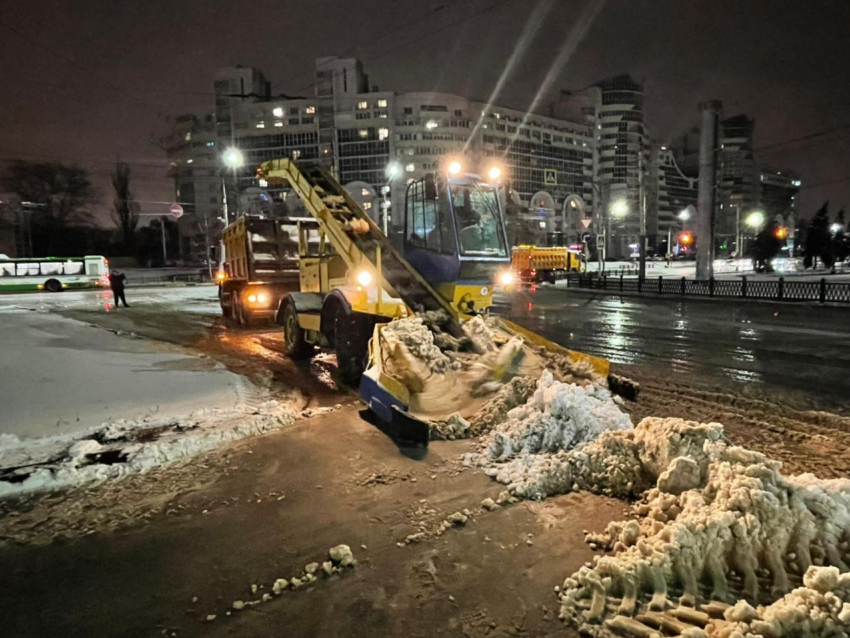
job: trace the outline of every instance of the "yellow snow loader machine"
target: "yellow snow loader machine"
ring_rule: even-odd
[[[505,225],[496,184],[463,171],[459,161],[447,163],[446,169],[408,183],[405,197],[403,241],[399,250],[326,168],[319,163],[282,159],[265,162],[258,170],[258,177],[273,185],[288,185],[299,197],[314,221],[298,223],[300,290],[283,296],[275,318],[283,328],[286,354],[295,359],[310,358],[318,348],[335,351],[340,375],[347,383],[359,386],[360,395],[375,415],[401,438],[428,443],[429,425],[409,412],[412,391],[403,378],[391,372],[387,349],[381,347],[380,331],[390,321],[419,314],[446,334],[463,340],[462,322],[489,310],[495,288],[513,284]],[[609,362],[566,350],[505,320],[510,329],[541,345],[568,354],[591,359],[601,374],[607,375]]]

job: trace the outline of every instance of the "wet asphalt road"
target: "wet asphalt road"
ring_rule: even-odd
[[[533,292],[524,291],[497,298],[494,313],[507,317],[567,347],[608,358],[626,374],[651,375],[655,380],[707,384],[740,394],[760,388],[775,399],[778,392],[794,393],[816,407],[850,409],[850,308],[787,304],[624,297],[544,287]],[[187,345],[208,332],[220,314],[214,286],[128,289],[128,296],[136,308],[119,316],[132,322],[123,329],[138,329],[134,324],[143,320],[155,338],[165,328],[172,339]],[[21,308],[63,312],[89,321],[94,317],[76,316],[75,310],[112,315],[111,296],[101,290],[55,294],[0,295],[0,313]],[[251,337],[251,331],[237,331],[236,336]],[[185,337],[177,328],[188,321]]]
[[[497,300],[495,311],[562,345],[607,358],[615,364],[653,372],[672,381],[681,382],[699,378],[717,386],[740,390],[743,385],[761,384],[772,393],[785,389],[808,394],[824,405],[850,405],[850,308],[760,303],[739,303],[623,297],[545,288],[534,291],[521,291]]]

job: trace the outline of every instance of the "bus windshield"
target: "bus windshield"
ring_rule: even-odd
[[[486,189],[476,184],[453,184],[449,187],[451,203],[456,221],[461,255],[488,257],[507,257],[507,250],[500,217],[496,192],[488,188]]]

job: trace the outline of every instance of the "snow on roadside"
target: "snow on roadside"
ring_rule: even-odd
[[[518,497],[538,499],[572,490],[573,481],[567,454],[576,447],[595,440],[608,431],[631,430],[632,424],[628,415],[622,412],[607,389],[588,384],[584,386],[556,381],[551,371],[544,371],[537,383],[537,388],[527,402],[508,411],[503,422],[495,424],[481,439],[479,453],[466,455],[464,463],[484,466],[486,474],[507,485],[510,493]]]
[[[700,582],[711,583],[710,600],[734,603],[737,599],[758,600],[763,596],[760,580],[770,576],[769,592],[775,599],[791,591],[791,581],[816,568],[831,566],[846,572],[850,558],[850,479],[822,480],[810,475],[786,477],[780,473],[781,464],[753,451],[723,443],[722,426],[648,417],[632,432],[612,432],[575,451],[567,466],[576,487],[596,487],[613,484],[604,469],[617,468],[634,487],[648,484],[652,487],[634,510],[639,519],[609,524],[607,545],[616,554],[597,557],[593,565],[585,566],[565,580],[561,595],[561,617],[582,628],[607,619],[609,598],[621,599],[615,617],[634,616],[645,597],[651,610],[662,610],[672,605],[667,596],[674,586],[681,592],[678,603],[688,608],[705,601]],[[785,603],[775,602],[772,610],[739,617],[743,621],[773,618],[770,632],[754,624],[752,636],[831,635],[782,632],[786,620],[793,626],[808,614],[805,606],[814,594],[790,595]],[[850,609],[833,595],[827,602],[835,616],[849,617]],[[719,636],[751,635],[718,628]],[[603,468],[603,472],[580,472],[580,467]],[[778,611],[782,605],[801,608]],[[738,622],[730,616],[724,622]]]
[[[136,420],[124,419],[108,422],[79,433],[39,439],[22,439],[13,435],[0,435],[0,497],[51,490],[138,473],[183,458],[193,456],[228,443],[283,427],[294,420],[294,410],[275,401],[267,401],[258,405],[244,405],[229,409],[206,409],[175,417],[147,416]]]

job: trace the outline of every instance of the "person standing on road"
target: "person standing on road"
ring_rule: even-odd
[[[126,300],[124,290],[126,280],[126,276],[122,273],[118,271],[113,271],[109,276],[110,285],[114,298],[114,305],[117,310],[119,305],[119,301],[123,302],[125,307],[129,307]]]

